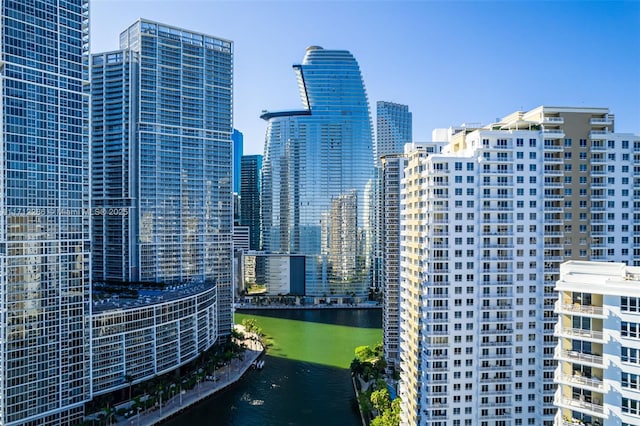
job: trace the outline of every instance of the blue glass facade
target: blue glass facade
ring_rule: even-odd
[[[232,188],[232,42],[141,19],[120,35],[120,51],[92,55],[92,126],[94,219],[94,277],[102,280],[161,282],[166,284],[207,283],[218,286],[219,332],[229,334],[231,325],[232,232],[233,209]]]
[[[379,158],[384,155],[402,153],[406,143],[412,142],[412,114],[409,110],[407,105],[384,101],[378,101],[376,111],[376,145],[375,149],[376,161],[379,162]]]
[[[241,161],[243,154],[243,136],[242,132],[238,131],[237,129],[233,129],[232,137],[233,145],[233,193],[240,194],[241,178]]]
[[[308,295],[365,295],[370,284],[371,234],[370,206],[374,161],[372,146],[372,126],[368,101],[358,63],[349,51],[324,49],[313,46],[308,48],[302,64],[294,65],[304,109],[296,111],[266,113],[261,117],[268,122],[263,165],[262,220],[264,250],[273,253],[305,254],[306,258],[306,282]]]
[[[0,201],[0,310],[2,317],[0,344],[0,424],[75,424],[81,420],[84,402],[90,398],[90,304],[89,250],[90,246],[88,120],[88,0],[47,1],[31,0],[7,1],[1,3],[0,47],[1,61],[0,72],[2,120]]]

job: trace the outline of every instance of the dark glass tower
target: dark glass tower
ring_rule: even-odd
[[[241,197],[240,220],[240,225],[249,227],[249,246],[251,250],[261,250],[260,223],[260,197],[261,185],[262,155],[248,155],[241,158],[241,176],[240,193]]]

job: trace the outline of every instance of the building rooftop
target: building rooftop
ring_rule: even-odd
[[[118,310],[136,308],[149,306],[183,298],[201,293],[214,287],[210,284],[198,283],[188,283],[186,284],[168,286],[163,289],[140,286],[135,285],[123,287],[123,289],[131,290],[137,292],[137,297],[133,298],[123,297],[108,291],[94,290],[94,295],[98,295],[98,299],[93,301],[93,313],[100,313],[111,310]]]

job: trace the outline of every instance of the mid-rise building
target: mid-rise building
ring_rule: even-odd
[[[88,106],[89,0],[70,0],[63,2],[2,2],[1,57],[0,73],[2,85],[0,99],[2,134],[0,145],[3,160],[0,164],[0,300],[0,425],[70,425],[82,422],[83,405],[91,396],[90,333],[91,292],[90,283],[89,138]]]
[[[262,155],[251,155],[247,156],[243,156],[241,160],[240,205],[240,225],[249,227],[250,236],[249,241],[249,246],[251,250],[261,250],[262,246],[261,241],[261,212],[260,208],[261,204],[261,189]]]
[[[267,123],[263,168],[262,197],[262,227],[263,249],[272,254],[298,254],[306,256],[306,290],[309,295],[366,295],[370,286],[372,239],[371,209],[374,161],[372,143],[372,125],[367,96],[358,64],[352,54],[343,50],[330,50],[311,45],[307,50],[302,64],[294,65],[304,109],[294,111],[266,112],[261,116]]]
[[[204,284],[217,287],[218,328],[221,335],[229,334],[231,329],[233,192],[232,183],[232,42],[223,39],[142,19],[120,34],[120,50],[92,55],[92,190],[94,211],[93,232],[93,276],[96,281],[119,282],[151,282],[169,285]]]
[[[555,310],[558,316],[555,332],[558,339],[555,356],[558,365],[554,377],[557,387],[555,403],[558,408],[554,426],[586,425],[591,426],[627,426],[640,424],[640,268],[619,263],[601,262],[569,261],[560,266],[560,278],[556,285],[559,295]]]
[[[381,156],[393,154],[403,153],[405,144],[413,141],[412,136],[412,115],[407,105],[400,104],[386,101],[377,101],[376,129],[376,135],[375,156],[377,164]]]
[[[555,416],[554,397],[555,303],[558,297],[554,290],[561,262],[571,259],[613,261],[640,264],[640,251],[631,244],[640,236],[640,228],[634,225],[639,200],[640,136],[614,133],[613,117],[606,108],[540,107],[528,112],[517,112],[482,128],[462,126],[449,132],[449,142],[440,155],[409,154],[403,185],[401,211],[401,331],[400,336],[402,424],[439,425],[454,419],[462,424],[503,425],[551,425]]]

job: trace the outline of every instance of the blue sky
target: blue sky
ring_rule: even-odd
[[[475,122],[487,123],[517,110],[528,110],[540,105],[609,107],[616,116],[616,131],[640,134],[640,2],[543,1],[337,1],[91,0],[91,44],[93,53],[117,49],[119,33],[141,17],[228,39],[234,41],[234,126],[244,133],[244,154],[262,154],[266,123],[258,118],[262,110],[296,109],[301,107],[295,76],[291,66],[302,61],[306,47],[312,45],[351,51],[359,62],[367,90],[375,127],[375,101],[384,100],[407,104],[413,114],[414,141],[429,141],[432,128]]]

